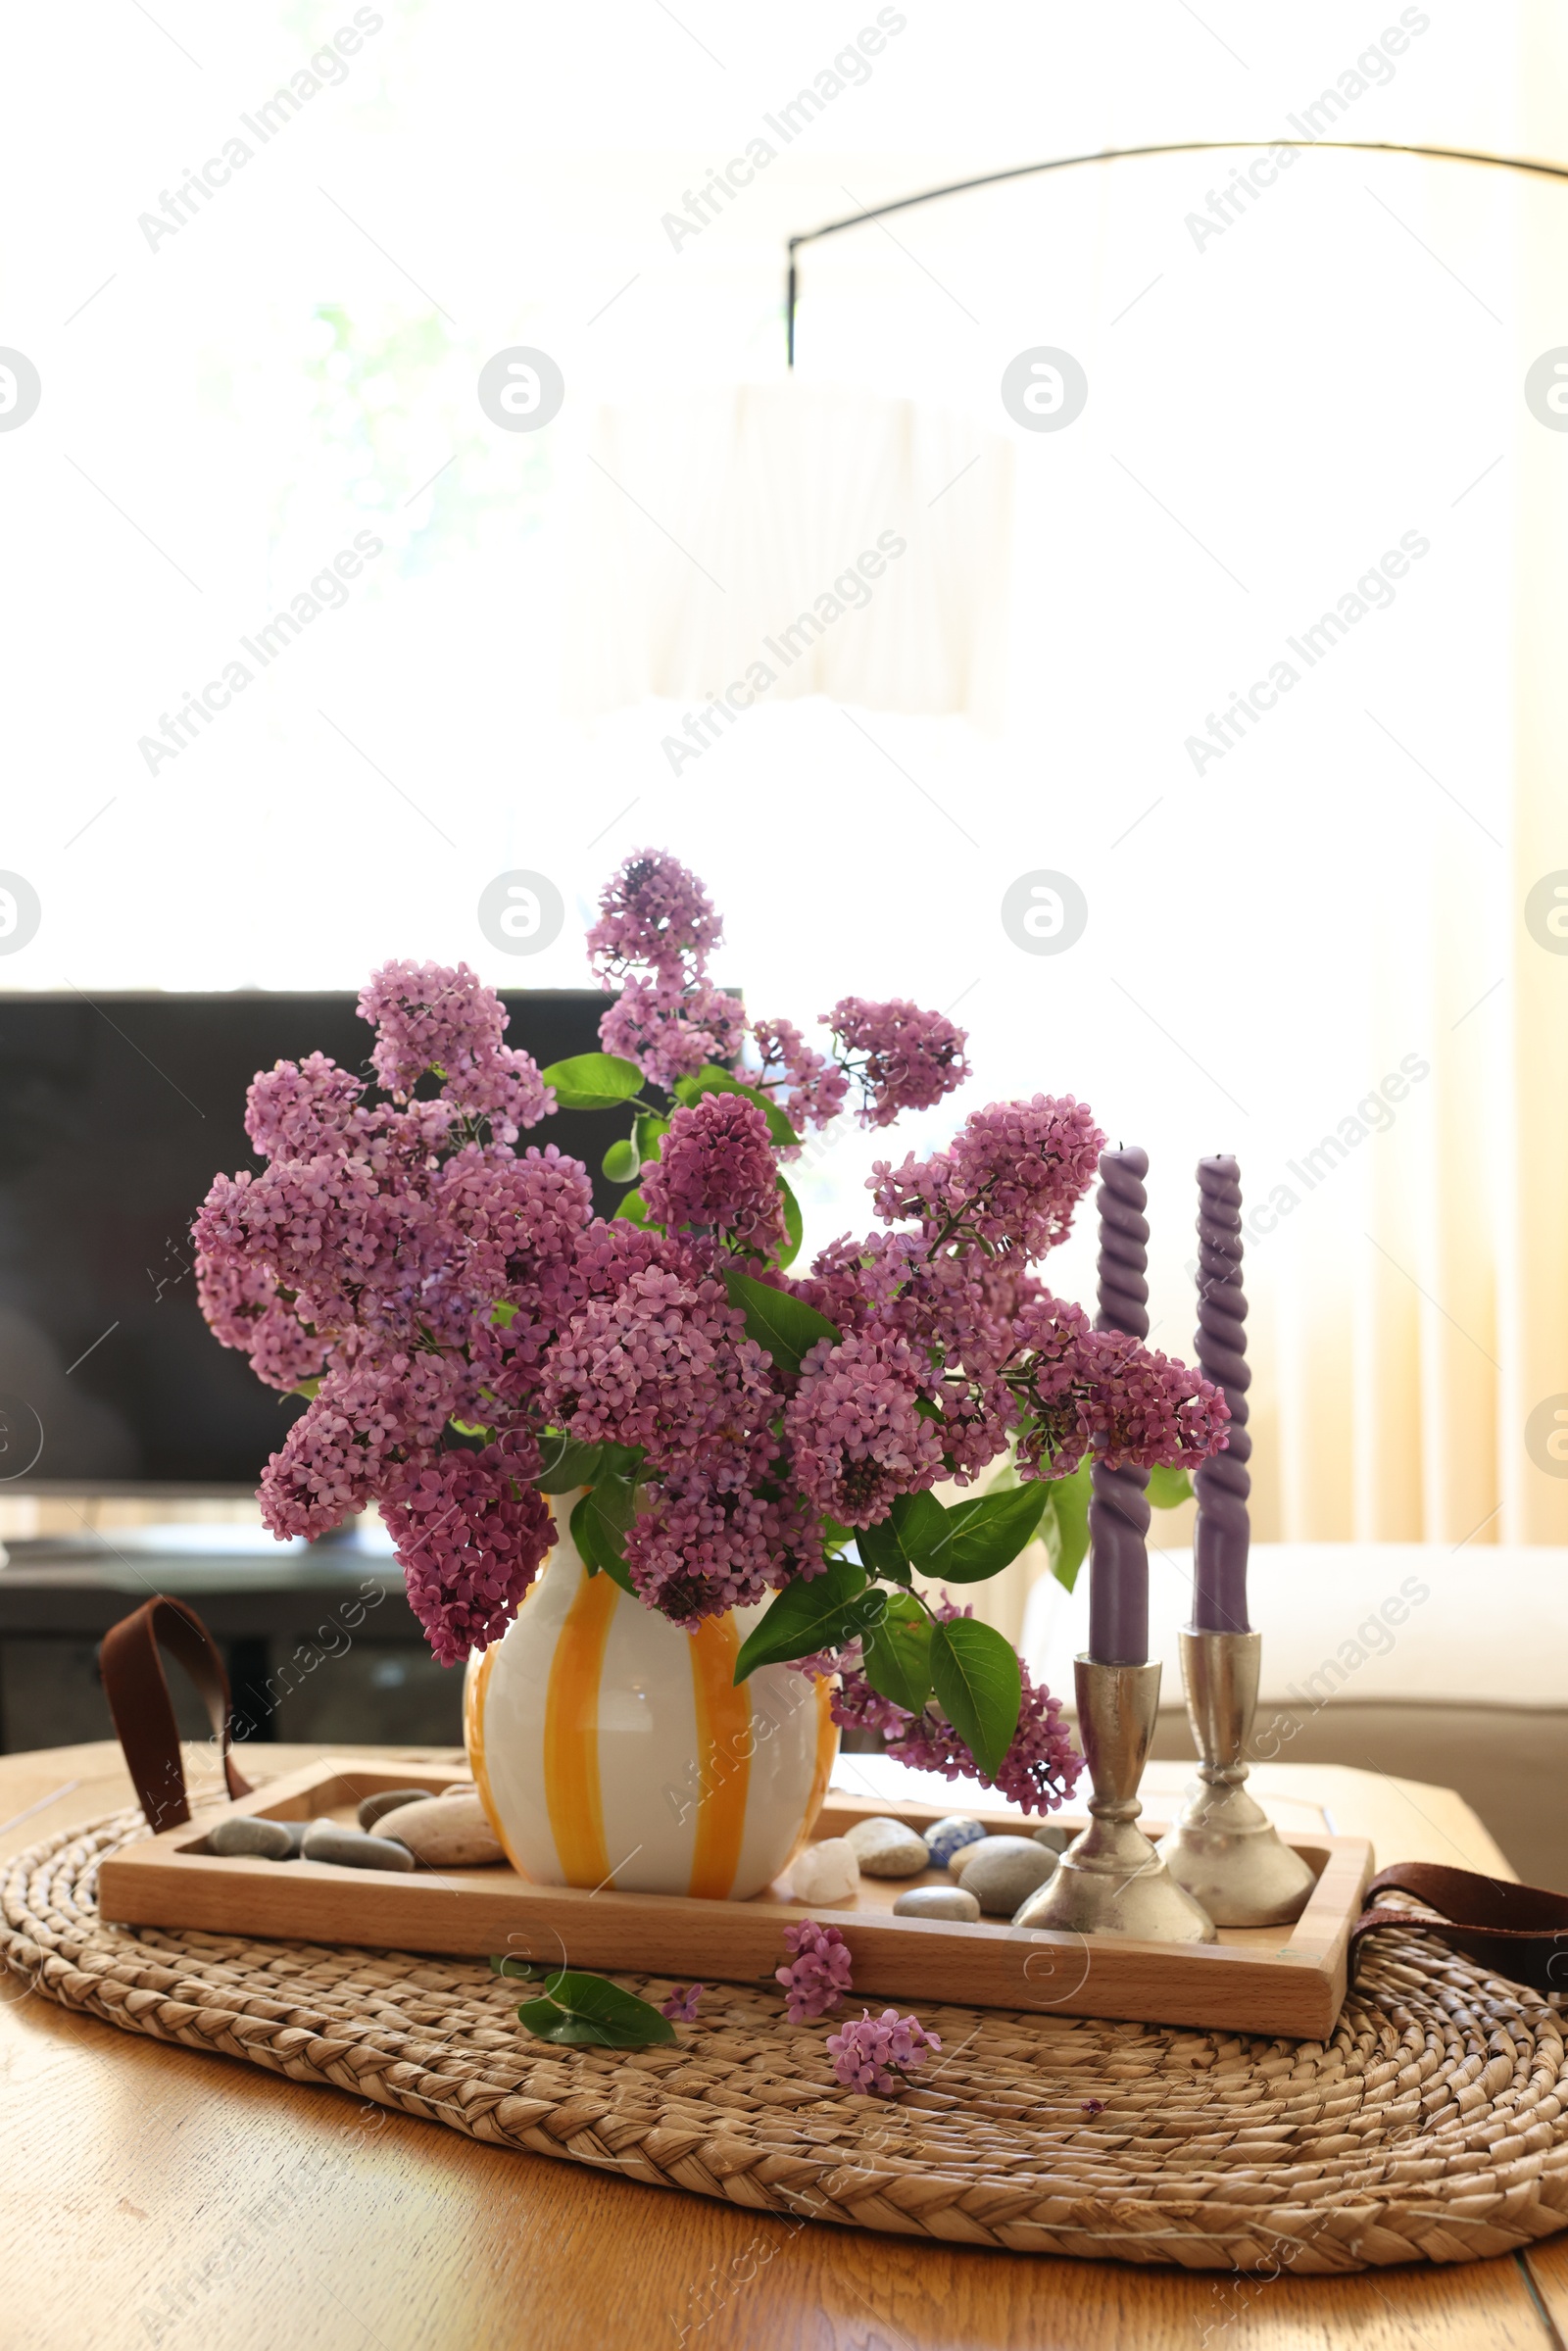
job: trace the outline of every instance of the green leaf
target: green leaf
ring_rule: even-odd
[[[493,1306],[490,1317],[491,1325],[502,1328],[509,1328],[515,1318],[518,1311],[516,1304],[508,1300],[500,1300]]]
[[[1163,1510],[1173,1509],[1192,1497],[1194,1490],[1189,1474],[1180,1467],[1157,1465],[1149,1472],[1148,1497],[1152,1508]]]
[[[529,1961],[509,1954],[490,1957],[488,1964],[492,1975],[507,1980],[534,1980],[546,1973],[545,1963]]]
[[[927,1570],[936,1551],[947,1542],[950,1515],[929,1492],[897,1497],[887,1519],[858,1533],[858,1545],[862,1561],[897,1582],[907,1583],[910,1568]]]
[[[798,1254],[803,1242],[804,1228],[802,1211],[795,1195],[783,1176],[776,1177],[777,1187],[782,1199],[786,1240],[777,1254],[776,1261],[781,1269],[789,1266]]]
[[[455,1432],[463,1436],[480,1438],[487,1443],[493,1441],[497,1433],[493,1427],[487,1424],[479,1424],[452,1418],[448,1424]]]
[[[558,1109],[590,1110],[612,1107],[636,1095],[643,1084],[642,1072],[633,1061],[602,1053],[590,1053],[556,1062],[540,1073],[544,1083],[555,1090]]]
[[[866,1678],[873,1690],[913,1714],[920,1713],[932,1691],[931,1618],[912,1594],[890,1595],[883,1619],[864,1636],[863,1659]]]
[[[640,1172],[641,1161],[635,1142],[624,1138],[611,1145],[605,1153],[602,1162],[602,1171],[609,1180],[618,1183],[627,1184],[634,1182]]]
[[[286,1393],[298,1395],[314,1400],[321,1385],[321,1376],[309,1376],[293,1386]]]
[[[642,1227],[648,1227],[651,1222],[640,1191],[633,1190],[624,1195],[614,1212],[615,1217],[624,1219]]]
[[[634,1129],[634,1141],[640,1163],[645,1164],[658,1157],[662,1141],[670,1128],[668,1119],[652,1112],[641,1111],[636,1114]]]
[[[571,1537],[590,1574],[605,1572],[626,1592],[635,1592],[623,1553],[623,1539],[634,1517],[634,1489],[630,1481],[612,1472],[600,1475],[596,1484],[575,1505],[569,1522]]]
[[[924,1572],[951,1582],[969,1583],[989,1579],[1009,1564],[1037,1535],[1046,1504],[1044,1487],[1034,1483],[961,1501],[945,1510],[946,1530],[943,1538],[920,1562]]]
[[[592,2045],[626,2048],[672,2042],[677,2038],[672,2023],[656,2008],[601,1977],[583,1972],[563,1969],[546,1978],[543,1997],[520,2004],[516,2014],[527,2031],[543,2040],[561,2045]]]
[[[736,1662],[733,1679],[736,1687],[760,1665],[789,1662],[824,1648],[833,1648],[863,1633],[880,1618],[888,1596],[869,1589],[864,1570],[846,1560],[831,1561],[822,1575],[787,1586],[745,1640]]]
[[[830,1321],[792,1294],[759,1282],[732,1267],[724,1270],[722,1277],[731,1301],[744,1315],[746,1335],[767,1350],[775,1364],[789,1377],[798,1377],[804,1355],[823,1337],[838,1343],[842,1335]]]
[[[767,1121],[770,1141],[778,1148],[797,1147],[802,1140],[782,1111],[764,1093],[739,1080],[730,1072],[712,1064],[707,1064],[695,1074],[677,1079],[673,1091],[679,1101],[689,1106],[707,1093],[722,1092],[739,1094],[762,1110]]]
[[[930,1651],[934,1692],[946,1716],[986,1776],[994,1780],[1016,1731],[1021,1701],[1021,1675],[1017,1653],[1002,1634],[979,1620],[960,1618],[932,1627]]]
[[[1048,1506],[1042,1526],[1054,1576],[1071,1592],[1080,1567],[1088,1551],[1090,1539],[1088,1515],[1091,1488],[1091,1465],[1086,1459],[1073,1474],[1046,1484]]]
[[[562,1432],[552,1432],[543,1445],[544,1466],[532,1482],[542,1493],[554,1495],[593,1485],[602,1461],[604,1448],[597,1445],[572,1441]]]

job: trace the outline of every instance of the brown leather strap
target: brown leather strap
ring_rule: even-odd
[[[174,1708],[159,1650],[160,1641],[187,1671],[206,1706],[215,1739],[220,1742],[224,1774],[231,1798],[252,1792],[230,1754],[230,1690],[220,1653],[200,1616],[178,1599],[158,1594],[111,1629],[99,1647],[100,1671],[114,1722],[143,1813],[154,1832],[182,1824],[190,1818]]]
[[[1409,1862],[1393,1866],[1376,1875],[1368,1888],[1367,1905],[1351,1935],[1350,1953],[1351,1976],[1365,1935],[1387,1926],[1431,1935],[1491,1971],[1544,1992],[1568,1991],[1568,1895],[1442,1865]],[[1442,1915],[1436,1918],[1401,1909],[1377,1907],[1377,1896],[1393,1889],[1410,1893]]]

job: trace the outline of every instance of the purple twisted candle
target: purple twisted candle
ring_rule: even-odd
[[[1097,1461],[1092,1470],[1090,1510],[1091,1561],[1089,1655],[1096,1663],[1142,1664],[1148,1659],[1148,1560],[1145,1541],[1151,1520],[1147,1472],[1131,1467],[1111,1470]],[[1149,1334],[1145,1176],[1149,1165],[1147,1152],[1136,1148],[1102,1153],[1100,1162],[1102,1183],[1097,1201],[1100,1225],[1098,1331],[1115,1330],[1145,1340]]]
[[[1247,1428],[1250,1373],[1245,1347],[1246,1300],[1241,1274],[1243,1248],[1239,1166],[1234,1157],[1216,1156],[1199,1161],[1199,1325],[1195,1345],[1200,1369],[1224,1392],[1231,1415],[1228,1447],[1200,1465],[1194,1479],[1199,1504],[1195,1541],[1194,1627],[1199,1631],[1250,1631],[1247,1600],[1250,1438]]]

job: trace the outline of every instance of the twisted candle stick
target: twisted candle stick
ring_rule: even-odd
[[[1147,1472],[1130,1466],[1112,1470],[1097,1461],[1092,1470],[1089,1520],[1092,1539],[1090,1654],[1098,1663],[1141,1664],[1148,1655],[1148,1570],[1146,1539],[1151,1520]],[[1122,1331],[1140,1340],[1148,1337],[1147,1247],[1150,1230],[1145,1214],[1148,1153],[1135,1148],[1102,1154],[1101,1161],[1098,1331]]]
[[[1239,1166],[1233,1156],[1215,1156],[1199,1161],[1200,1212],[1198,1362],[1205,1377],[1223,1390],[1232,1416],[1227,1448],[1201,1463],[1194,1476],[1199,1507],[1195,1543],[1195,1630],[1222,1632],[1248,1631],[1247,1573],[1250,1544],[1250,1438],[1246,1392],[1251,1379],[1245,1348],[1246,1302],[1241,1272],[1243,1249]]]

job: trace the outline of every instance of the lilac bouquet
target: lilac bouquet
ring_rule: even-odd
[[[1027,1807],[1059,1802],[1078,1770],[1055,1699],[1034,1688],[1009,1642],[950,1600],[922,1597],[915,1574],[959,1586],[996,1575],[1039,1531],[1053,1487],[1085,1464],[1190,1465],[1225,1443],[1225,1400],[1203,1378],[1053,1297],[1032,1268],[1067,1233],[1104,1141],[1084,1104],[1042,1095],[973,1110],[944,1152],[877,1163],[869,1185],[882,1231],[834,1243],[795,1276],[802,1220],[781,1166],[849,1106],[871,1128],[935,1103],[966,1079],[963,1031],[911,1004],[845,998],[826,1016],[826,1053],[786,1020],[755,1021],[707,972],[722,928],[700,882],[666,854],[630,857],[606,888],[587,945],[612,1002],[600,1029],[604,1049],[544,1069],[504,1043],[505,1008],[466,966],[387,964],[359,1001],[376,1035],[366,1076],[315,1055],[257,1076],[245,1121],[264,1171],[217,1179],[195,1224],[201,1302],[213,1331],[275,1388],[310,1399],[266,1470],[259,1498],[274,1535],[318,1537],[374,1501],[393,1536],[413,1605],[440,1661],[454,1664],[502,1636],[555,1540],[548,1495],[584,1490],[569,1522],[581,1558],[680,1627],[776,1594],[741,1649],[737,1679],[769,1662],[839,1676],[838,1718],[879,1728],[908,1760],[980,1777]],[[629,1187],[612,1220],[595,1216],[586,1169],[553,1146],[515,1148],[555,1107],[629,1113],[604,1173]],[[944,1506],[932,1489],[968,1486],[1011,1450],[1014,1482]]]

